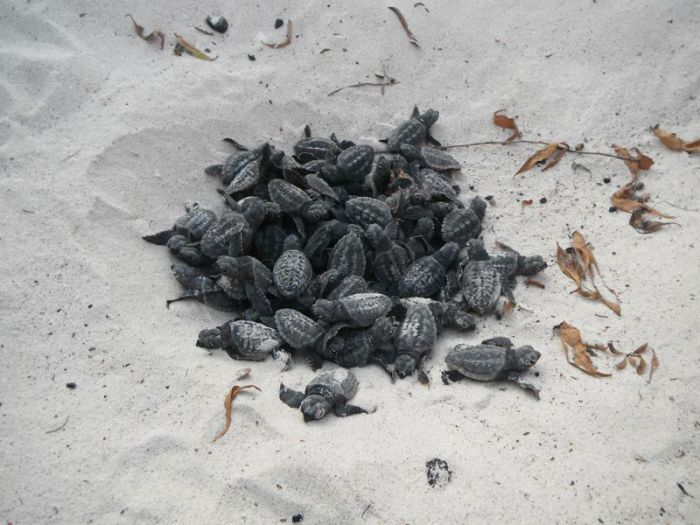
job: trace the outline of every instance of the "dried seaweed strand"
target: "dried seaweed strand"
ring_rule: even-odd
[[[411,44],[419,48],[420,46],[416,38],[412,32],[409,28],[406,20],[404,16],[398,8],[391,6],[387,7],[395,13],[398,18],[401,25],[405,31]]]

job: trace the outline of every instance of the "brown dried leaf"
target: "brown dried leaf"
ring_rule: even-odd
[[[210,57],[202,51],[197,48],[182,37],[181,35],[175,34],[177,43],[174,53],[180,55],[182,51],[184,51],[198,59],[206,61],[214,61],[218,57]]]
[[[653,159],[645,155],[637,148],[633,148],[633,150],[636,154],[637,162],[638,169],[645,171],[649,170],[654,163]]]
[[[510,142],[517,139],[521,137],[522,135],[518,128],[515,120],[505,115],[499,114],[506,109],[502,109],[497,111],[493,113],[493,122],[495,125],[504,129],[509,129],[514,130],[510,137],[505,140],[505,142]]]
[[[638,356],[642,354],[646,351],[648,347],[648,343],[645,343],[643,344],[632,352],[632,355],[634,355]]]
[[[528,278],[526,281],[526,285],[530,285],[543,289],[545,288],[545,284],[533,278]]]
[[[683,150],[689,153],[697,152],[700,151],[700,139],[694,141],[689,143],[685,143],[683,146]]]
[[[164,48],[165,34],[159,30],[152,31],[149,35],[144,35],[144,27],[138,24],[135,20],[132,15],[128,14],[126,16],[131,18],[136,34],[142,39],[148,42],[151,42],[155,40],[160,40],[160,49],[162,50]]]
[[[674,151],[683,151],[685,143],[685,141],[674,133],[669,132],[661,129],[657,123],[652,129],[652,130],[659,140],[668,148]]]
[[[652,358],[650,370],[649,375],[648,382],[650,382],[653,376],[654,372],[659,366],[659,361],[656,354],[654,350],[652,348]]]
[[[616,349],[613,344],[612,342],[608,342],[607,347],[610,352],[614,355],[625,355],[624,352],[622,352]]]
[[[559,143],[552,143],[534,153],[531,157],[528,158],[515,175],[528,171],[533,168],[537,164],[546,160],[556,151]]]
[[[646,362],[642,356],[638,356],[640,361],[637,367],[636,371],[638,375],[643,375],[646,370],[647,366]]]
[[[575,231],[572,235],[572,245],[581,262],[582,273],[586,274],[591,273],[593,268],[598,266],[597,265],[594,254],[588,243],[579,231]]]
[[[615,365],[615,367],[617,370],[621,370],[625,369],[628,363],[628,358],[626,357],[624,357],[620,362]]]
[[[390,5],[389,9],[395,13],[398,18],[400,23],[407,35],[410,43],[419,48],[421,48],[417,40],[412,32],[409,28],[406,20],[404,16],[398,8],[391,6]]]
[[[524,207],[529,206],[533,204],[533,200],[532,199],[529,199],[521,201],[521,205]]]
[[[551,156],[548,162],[542,171],[545,171],[556,166],[560,161],[563,157],[566,152],[570,149],[568,145],[564,143],[559,143],[556,150]]]
[[[248,385],[242,386],[234,385],[231,389],[226,398],[224,403],[225,407],[225,415],[226,419],[224,429],[220,433],[216,435],[212,442],[215,442],[226,434],[230,427],[231,423],[231,419],[232,401],[241,391],[252,388],[261,391],[257,386],[253,385]]]
[[[292,40],[293,25],[291,20],[287,20],[287,29],[285,38],[281,42],[277,43],[270,43],[262,42],[262,44],[268,47],[275,49],[282,48],[286,47],[291,44]]]
[[[655,221],[645,218],[646,213],[654,214],[643,209],[633,211],[630,217],[629,225],[633,227],[638,232],[647,234],[649,233],[653,233],[669,225],[676,225],[680,226],[680,224],[676,222],[671,222]]]
[[[596,348],[600,349],[605,347],[601,345],[590,345],[582,341],[580,331],[575,327],[565,322],[561,322],[558,326],[560,338],[565,347],[571,347],[573,352],[573,362],[568,359],[568,350],[567,357],[568,362],[586,373],[595,377],[607,377],[611,374],[603,373],[596,369],[591,360],[588,351],[589,348]]]
[[[556,255],[557,263],[563,273],[575,282],[577,286],[577,290],[579,290],[581,286],[582,277],[575,259],[557,244],[557,253]]]

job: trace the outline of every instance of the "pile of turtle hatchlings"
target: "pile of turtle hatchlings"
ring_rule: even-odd
[[[421,114],[416,108],[411,117],[392,132],[381,151],[345,140],[312,137],[308,125],[292,156],[267,144],[250,150],[227,138],[237,149],[221,164],[207,167],[206,174],[222,178],[224,189],[219,191],[231,210],[220,216],[197,204],[190,205],[171,229],[143,238],[150,242],[166,246],[178,260],[171,269],[185,291],[176,301],[192,299],[216,309],[235,312],[237,316],[218,327],[201,331],[196,345],[209,349],[222,348],[234,359],[261,361],[270,355],[288,367],[291,360],[289,353],[304,353],[315,371],[329,360],[340,366],[313,378],[303,393],[280,386],[280,399],[292,407],[301,407],[305,420],[319,419],[332,410],[341,417],[366,411],[346,403],[357,391],[357,379],[348,368],[377,363],[395,379],[416,374],[421,382],[429,381],[421,366],[443,329],[469,331],[475,328],[473,315],[501,314],[504,303],[513,300],[516,275],[532,276],[547,266],[540,256],[526,257],[503,245],[497,254],[488,254],[479,238],[487,206],[479,196],[464,204],[450,177],[461,165],[441,149],[429,131],[440,115],[433,109]],[[447,369],[441,377],[445,383],[465,377],[483,381],[508,378],[537,395],[539,391],[519,377],[538,360],[540,354],[529,345],[514,349],[508,339],[499,336],[475,345],[458,344],[445,358]]]

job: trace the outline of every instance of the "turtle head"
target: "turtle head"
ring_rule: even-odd
[[[303,414],[304,420],[306,422],[322,419],[329,411],[331,407],[329,401],[321,395],[313,394],[306,397],[302,402],[300,408]]]
[[[248,224],[252,230],[256,230],[262,223],[266,217],[268,211],[262,199],[256,198],[246,202],[246,205],[243,209],[243,214]]]
[[[529,257],[519,256],[517,264],[517,270],[520,275],[529,276],[535,275],[547,267],[546,263],[541,256],[533,256]]]
[[[412,375],[416,368],[417,364],[415,358],[407,354],[400,354],[396,359],[394,367],[397,374],[400,378]]]
[[[510,362],[511,368],[517,371],[524,371],[535,365],[541,355],[539,352],[529,345],[525,345],[513,350],[512,351],[511,364]]]
[[[177,281],[185,288],[195,288],[197,279],[201,274],[192,267],[184,263],[176,263],[171,266],[171,269]]]
[[[459,245],[454,242],[448,242],[432,256],[445,268],[449,267],[455,260],[460,250]]]
[[[484,218],[487,206],[486,202],[478,196],[472,199],[469,204],[469,208],[474,212],[481,222]]]
[[[332,322],[335,316],[336,304],[334,301],[330,301],[325,299],[318,299],[312,306],[312,313],[317,317],[324,321],[328,322]]]
[[[484,247],[482,241],[477,239],[473,239],[468,241],[466,247],[469,260],[488,260],[489,258],[488,253]]]
[[[222,336],[220,328],[212,328],[208,329],[202,330],[199,334],[197,341],[196,346],[208,349],[222,348]]]
[[[240,261],[238,258],[230,256],[220,256],[216,261],[215,265],[216,269],[226,276],[230,277],[234,277],[239,274],[241,270],[241,266]]]
[[[430,128],[439,118],[439,112],[433,109],[429,109],[419,116],[419,120],[427,127],[425,128]]]
[[[371,246],[376,250],[383,248],[388,248],[390,244],[390,240],[384,231],[379,224],[373,223],[367,227],[365,236]]]

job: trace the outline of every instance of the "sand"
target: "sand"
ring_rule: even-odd
[[[425,2],[426,8],[397,0],[422,48],[412,47],[384,1],[227,3],[161,1],[120,3],[9,1],[0,5],[0,280],[0,469],[0,519],[9,523],[278,523],[302,512],[306,523],[698,523],[700,514],[697,298],[700,293],[698,203],[699,158],[666,150],[647,129],[657,121],[690,140],[700,132],[700,14],[695,1]],[[380,368],[360,368],[357,404],[376,409],[374,414],[308,424],[276,398],[279,381],[300,389],[313,375],[302,361],[283,374],[273,361],[249,365],[194,347],[196,332],[224,321],[227,316],[193,303],[165,308],[165,299],[178,293],[166,251],[144,243],[139,236],[169,226],[190,199],[224,209],[202,168],[230,152],[222,137],[289,148],[310,122],[318,136],[335,132],[370,145],[409,115],[414,104],[441,111],[433,133],[445,143],[497,140],[505,136],[489,119],[496,108],[517,116],[526,139],[584,142],[587,150],[609,152],[612,143],[638,147],[657,162],[642,178],[658,206],[683,224],[646,237],[628,227],[628,214],[608,212],[610,194],[629,179],[623,162],[601,157],[566,157],[556,169],[512,177],[534,146],[486,147],[454,151],[464,168],[458,180],[466,195],[493,195],[497,205],[488,209],[484,235],[487,245],[502,239],[525,253],[545,255],[551,266],[541,276],[545,289],[517,287],[518,308],[506,320],[479,319],[476,334],[444,336],[428,364],[430,390],[411,378],[391,385]],[[456,341],[477,341],[498,334],[539,348],[540,403],[512,385],[464,383],[444,386],[438,381],[444,355]],[[589,341],[611,341],[627,351],[648,340],[662,363],[651,383],[628,369],[607,379],[590,378],[567,364],[552,327],[565,319],[581,328]],[[554,264],[555,247],[577,228],[594,244],[606,282],[621,292],[622,316],[569,293],[572,285]],[[223,401],[238,369],[253,367],[249,380],[263,390],[236,398],[232,428],[222,440],[210,443],[223,424]],[[255,35],[283,38],[272,26],[277,16],[294,20],[293,45],[276,51],[259,45]],[[174,31],[220,57],[213,63],[173,55]],[[436,456],[447,461],[454,474],[445,488],[429,488],[424,463]],[[349,89],[330,97],[326,94],[343,85],[371,81],[383,67],[400,82],[382,94],[378,88]],[[230,19],[230,33],[209,37],[195,31],[208,13],[219,10]],[[149,30],[157,26],[167,34],[165,51],[135,37],[127,12]],[[591,172],[571,169],[574,160]]]

